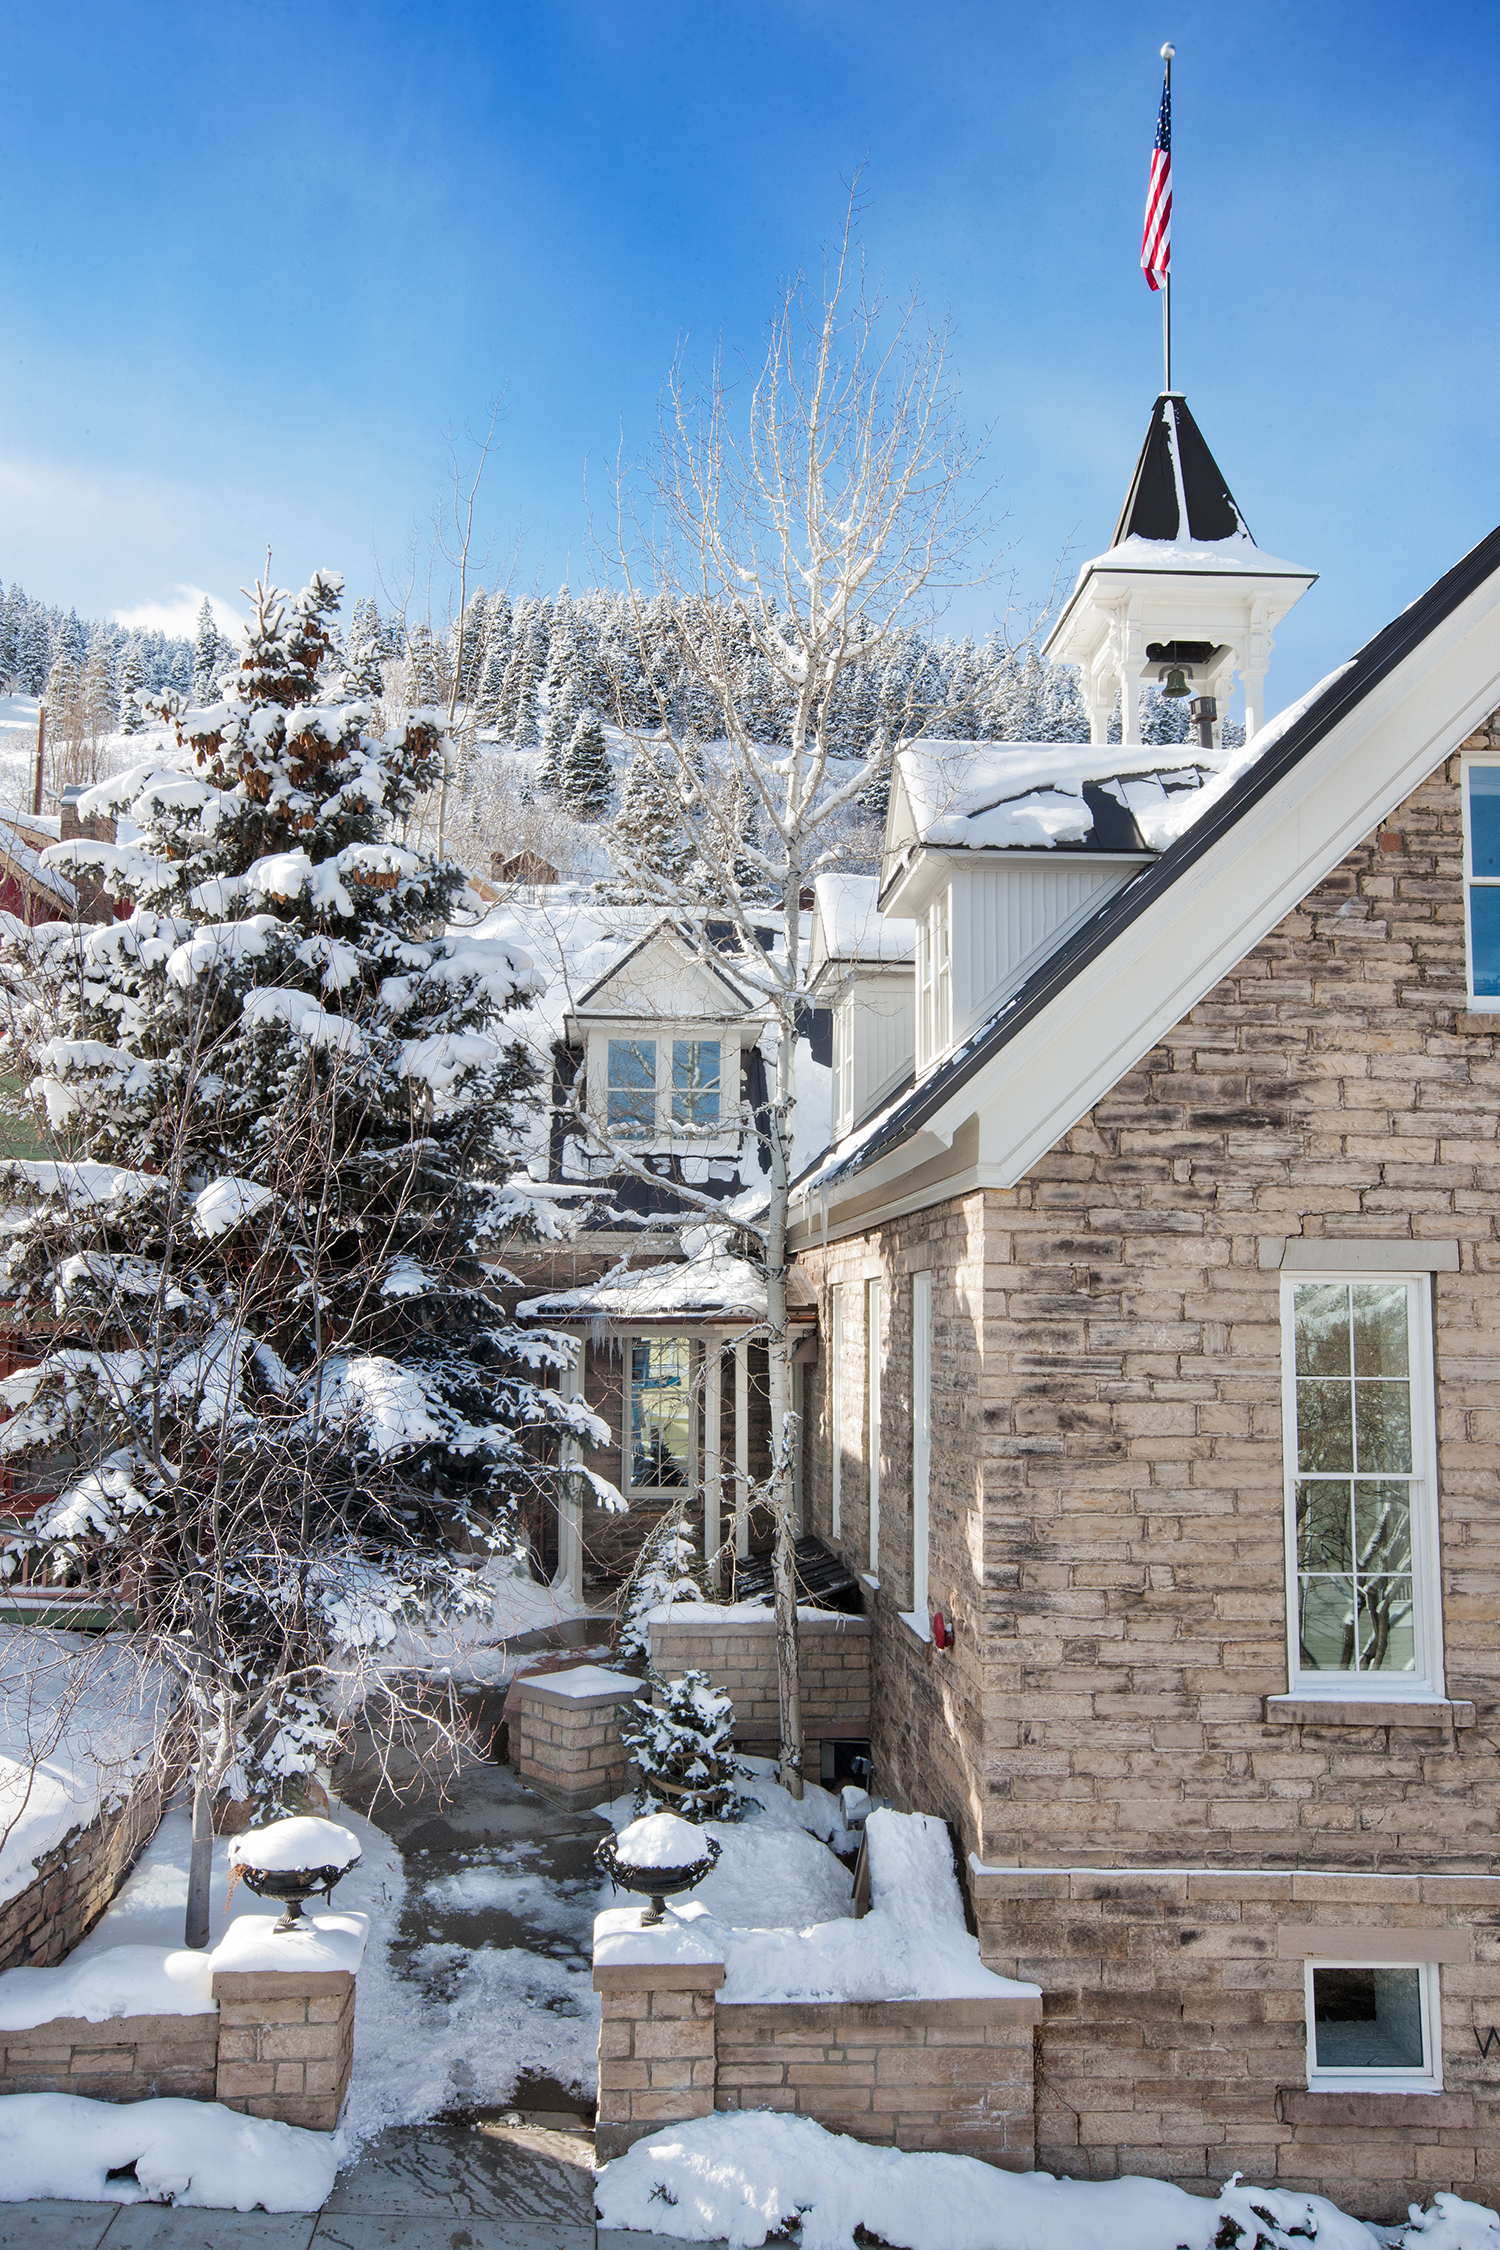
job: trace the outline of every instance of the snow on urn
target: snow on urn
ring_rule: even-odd
[[[651,1902],[642,1917],[642,1927],[654,1927],[664,1919],[666,1897],[693,1889],[715,1867],[722,1849],[717,1839],[673,1813],[659,1813],[635,1820],[617,1835],[606,1837],[596,1849],[595,1862],[615,1886],[646,1894]]]
[[[361,1860],[361,1848],[353,1833],[337,1824],[317,1817],[299,1816],[281,1820],[243,1834],[231,1844],[230,1865],[255,1896],[283,1901],[285,1910],[273,1927],[278,1934],[311,1927],[302,1918],[302,1906],[309,1897],[320,1894],[329,1901],[334,1887]]]

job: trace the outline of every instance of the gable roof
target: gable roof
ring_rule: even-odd
[[[995,1185],[1012,1183],[1112,1085],[1500,703],[1500,532],[1497,528],[1345,664],[1252,740],[1239,771],[1232,767],[1183,805],[1180,830],[1159,859],[1134,874],[952,1057],[863,1128],[854,1145],[801,1176],[801,1192],[825,1191],[892,1158],[924,1130],[928,1151],[948,1145],[960,1122],[1004,1091],[1005,1118],[992,1171]]]
[[[642,935],[613,961],[572,1004],[568,1014],[576,1017],[584,1012],[609,1013],[593,1006],[602,993],[664,936],[673,940],[688,962],[703,971],[723,986],[737,1013],[748,1012],[757,1005],[755,997],[735,980],[721,962],[672,920],[664,919]]]

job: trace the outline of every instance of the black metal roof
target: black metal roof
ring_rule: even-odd
[[[1374,637],[1218,800],[1163,854],[1124,885],[1054,954],[1048,957],[995,1017],[892,1109],[877,1130],[830,1173],[830,1179],[850,1177],[910,1136],[1106,950],[1116,936],[1177,881],[1291,771],[1470,595],[1500,569],[1499,526]],[[806,1169],[813,1172],[828,1161],[824,1156]]]
[[[1158,395],[1133,477],[1110,544],[1115,547],[1130,536],[1169,542],[1190,539],[1197,544],[1250,534],[1227,483],[1180,393]],[[1188,522],[1183,527],[1171,447],[1174,435]]]

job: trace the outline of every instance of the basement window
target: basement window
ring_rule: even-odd
[[[1374,1964],[1307,1962],[1306,1969],[1308,2080],[1310,2089],[1418,2092],[1438,2092],[1441,2084],[1437,1967],[1432,1964]]]
[[[1471,757],[1464,760],[1464,822],[1466,941],[1469,1007],[1476,1012],[1500,1012],[1500,760]]]

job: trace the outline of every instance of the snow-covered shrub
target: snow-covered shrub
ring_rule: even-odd
[[[0,1291],[38,1358],[5,1388],[0,1458],[57,1491],[27,1540],[32,1568],[89,1585],[138,1619],[141,1639],[181,1680],[199,1790],[251,1792],[264,1812],[289,1806],[376,1679],[386,1720],[400,1703],[383,1661],[400,1628],[490,1609],[485,1560],[524,1545],[526,1516],[554,1503],[559,1434],[603,1435],[595,1417],[544,1384],[567,1342],[513,1326],[496,1297],[487,1260],[515,1234],[558,1231],[554,1206],[531,1199],[517,1151],[535,1070],[504,1019],[537,985],[528,961],[467,930],[477,906],[460,867],[407,849],[402,825],[444,757],[433,712],[377,733],[370,705],[345,697],[331,626],[341,582],[319,575],[295,601],[261,587],[238,681],[220,703],[178,715],[179,763],[142,765],[98,788],[79,810],[126,816],[130,841],[53,846],[58,864],[96,869],[122,916],[103,925],[12,930],[4,951],[12,1060],[28,1063],[62,1162],[14,1167]]]
[[[696,1545],[686,1525],[686,1495],[661,1516],[644,1541],[617,1603],[614,1639],[618,1654],[627,1661],[649,1664],[651,1652],[648,1620],[652,1609],[670,1602],[701,1602],[706,1598],[698,1574],[699,1565]]]
[[[664,1700],[658,1705],[639,1699],[633,1708],[642,1716],[634,1723],[623,1725],[620,1733],[641,1776],[635,1802],[638,1813],[664,1806],[692,1821],[736,1819],[746,1806],[735,1784],[746,1772],[733,1753],[733,1708],[731,1698],[715,1691],[707,1674],[691,1670],[659,1686]]]

